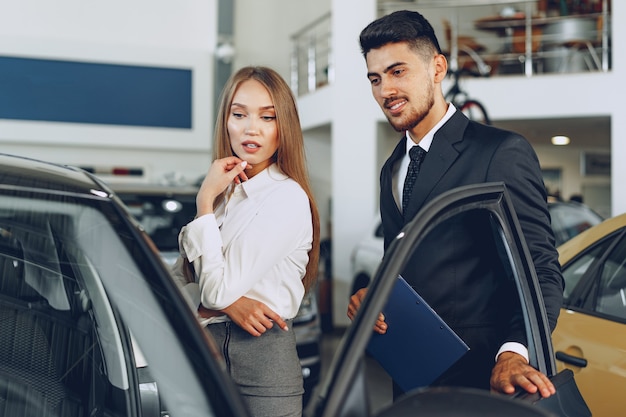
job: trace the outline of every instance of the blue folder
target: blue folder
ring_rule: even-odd
[[[421,297],[403,278],[399,275],[383,312],[388,328],[385,334],[373,333],[366,351],[380,364],[404,392],[420,387],[428,386],[470,349],[465,343]]]

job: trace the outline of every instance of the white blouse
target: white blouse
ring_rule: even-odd
[[[261,301],[283,318],[295,318],[304,294],[304,287],[302,283],[308,261],[308,253],[312,246],[312,217],[308,197],[300,185],[280,171],[275,163],[249,180],[235,186],[231,197],[216,208],[215,213],[201,216],[182,228],[179,238],[180,254],[186,257],[193,266],[200,293],[200,300],[203,306],[210,309],[219,310],[229,306],[242,296]],[[226,315],[202,320],[203,324],[229,320]]]

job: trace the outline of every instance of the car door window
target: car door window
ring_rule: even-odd
[[[127,415],[127,394],[128,382],[120,343],[115,342],[117,330],[95,313],[93,300],[84,286],[72,252],[63,240],[70,223],[66,214],[52,214],[29,209],[35,204],[31,201],[24,206],[0,213],[0,415],[38,416],[55,415],[68,417],[99,414],[112,415]]]
[[[481,186],[468,186],[440,196],[421,211],[397,236],[388,248],[382,263],[370,285],[357,314],[345,334],[322,388],[320,400],[342,409],[346,414],[365,415],[368,407],[374,405],[356,401],[350,401],[350,397],[375,398],[378,394],[362,381],[372,381],[363,374],[380,370],[365,353],[373,333],[374,323],[389,302],[388,297],[398,275],[410,279],[409,269],[414,272],[413,287],[462,339],[471,336],[459,322],[465,319],[467,311],[481,320],[488,314],[480,310],[472,310],[475,304],[465,303],[463,297],[475,283],[473,273],[468,274],[468,279],[454,281],[459,298],[464,302],[451,303],[439,296],[434,286],[442,280],[456,280],[457,261],[438,257],[436,265],[427,266],[419,260],[437,256],[436,250],[445,250],[430,243],[444,239],[450,244],[445,249],[475,253],[468,266],[474,272],[489,276],[494,285],[484,289],[492,298],[498,310],[508,317],[516,313],[523,315],[529,350],[530,363],[548,375],[554,375],[555,367],[546,318],[541,301],[539,285],[516,219],[502,184],[481,184]],[[456,238],[462,230],[475,240],[459,244]],[[395,357],[402,361],[401,355],[396,352]],[[376,380],[381,379],[378,371]]]
[[[565,265],[562,272],[565,283],[564,294],[564,306],[570,306],[572,302],[571,296],[584,275],[593,268],[592,266],[596,265],[598,261],[605,253],[612,243],[612,239],[605,239],[567,265]]]
[[[591,314],[597,313],[614,317],[622,320],[626,319],[626,267],[624,259],[626,259],[626,239],[622,228],[586,249],[576,258],[563,266],[563,276],[565,281],[564,302],[564,307],[583,310]]]
[[[230,387],[225,381],[217,382],[215,370],[207,365],[209,346],[198,343],[205,340],[200,328],[183,339],[177,336],[176,329],[194,325],[193,315],[181,316],[188,311],[183,299],[163,289],[152,290],[149,279],[156,280],[162,265],[157,256],[141,239],[140,231],[125,227],[108,199],[100,201],[51,194],[39,199],[1,195],[0,200],[0,416],[40,417],[49,415],[68,417],[93,415],[112,417],[179,415],[227,416],[234,406],[226,402],[217,384]],[[130,331],[147,359],[140,364],[135,362]],[[170,278],[162,268],[161,279]],[[149,388],[156,392],[145,396]],[[172,301],[178,300],[179,311]],[[171,291],[177,287],[170,281]]]
[[[596,312],[606,314],[626,321],[626,238],[622,238],[616,246],[612,250],[605,260],[600,277],[600,282],[596,304]]]

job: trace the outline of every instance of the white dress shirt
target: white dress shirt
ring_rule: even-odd
[[[283,318],[295,318],[304,294],[304,287],[302,283],[308,261],[308,253],[312,246],[312,216],[308,197],[300,185],[280,171],[275,163],[248,180],[235,186],[233,192],[228,199],[217,207],[214,214],[208,214],[195,219],[183,228],[179,236],[180,253],[193,265],[203,306],[210,309],[220,310],[230,305],[242,296],[261,301]],[[226,315],[200,321],[204,324],[229,320]]]
[[[392,177],[392,189],[395,201],[400,210],[402,210],[402,197],[405,179],[407,174],[408,168],[410,161],[409,151],[414,146],[419,146],[427,152],[428,152],[432,143],[435,134],[444,123],[453,115],[456,110],[455,106],[450,103],[447,111],[443,118],[420,140],[418,145],[411,137],[408,130],[405,135],[406,145],[406,154],[396,165],[394,174]]]

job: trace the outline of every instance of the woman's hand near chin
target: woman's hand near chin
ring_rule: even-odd
[[[225,190],[233,181],[239,183],[248,179],[244,170],[249,167],[246,161],[244,161],[237,157],[233,156],[216,160],[212,163],[196,197],[197,215],[199,217],[205,214],[213,213],[213,207],[215,198]]]

